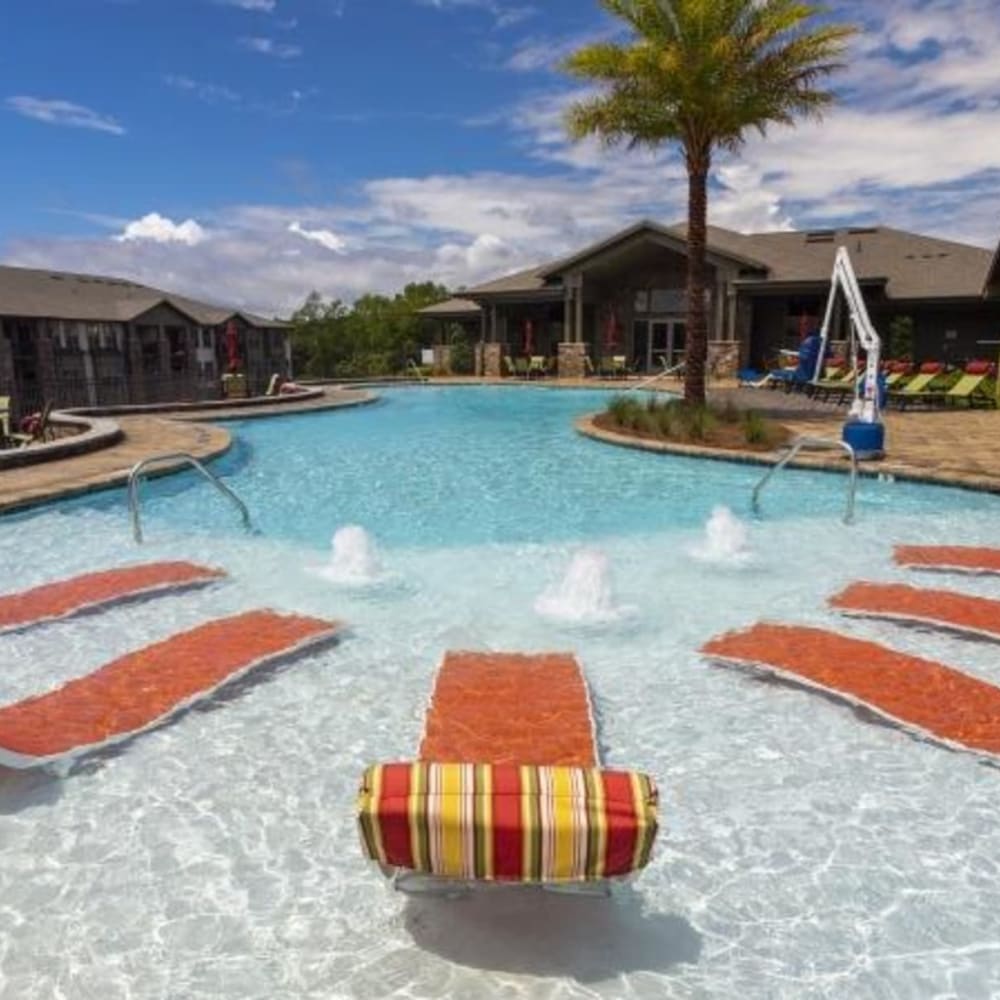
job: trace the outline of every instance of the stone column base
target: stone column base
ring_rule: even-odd
[[[433,370],[435,375],[446,375],[451,374],[451,349],[450,345],[433,345]]]
[[[581,379],[585,377],[586,373],[585,359],[587,355],[587,345],[583,343],[571,342],[563,342],[558,345],[558,377],[562,379]]]
[[[497,343],[488,343],[483,345],[483,377],[498,379],[503,376],[502,358],[504,350],[504,345]]]
[[[735,378],[739,369],[740,357],[740,345],[738,341],[719,341],[713,340],[708,342],[708,370],[714,377],[728,379]]]

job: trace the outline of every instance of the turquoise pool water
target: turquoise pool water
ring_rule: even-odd
[[[385,391],[376,407],[283,420],[249,421],[228,425],[238,438],[237,449],[220,466],[252,511],[264,535],[325,548],[333,531],[342,524],[360,524],[386,545],[429,547],[579,540],[699,527],[719,503],[748,516],[751,490],[762,470],[739,465],[680,459],[660,462],[643,454],[604,446],[577,435],[571,427],[574,416],[603,409],[612,394],[602,392],[474,387]],[[844,511],[845,481],[839,476],[791,472],[774,482],[766,495],[766,517],[777,520],[792,516],[826,520]],[[893,512],[901,515],[995,508],[996,500],[971,493],[866,481],[861,492],[861,516]],[[148,517],[201,530],[231,531],[234,520],[222,501],[186,487],[197,480],[187,476],[181,481],[146,487]]]
[[[135,648],[216,617],[258,606],[294,610],[349,622],[345,640],[148,734],[107,757],[83,761],[67,775],[0,772],[0,998],[245,1000],[359,997],[511,997],[986,998],[1000,993],[998,771],[973,757],[934,748],[813,695],[705,665],[696,650],[716,633],[764,618],[843,629],[955,665],[1000,684],[998,648],[866,622],[847,625],[826,609],[826,598],[852,579],[903,580],[890,558],[896,541],[996,543],[1000,500],[971,493],[865,480],[855,527],[842,525],[843,478],[791,472],[772,483],[760,520],[747,510],[758,468],[664,458],[610,448],[573,435],[572,418],[602,405],[601,394],[530,389],[416,389],[385,392],[379,404],[353,411],[232,424],[238,446],[218,465],[252,510],[262,534],[248,538],[212,491],[188,476],[146,484],[144,514],[148,545],[134,548],[122,495],[97,495],[0,521],[4,591],[143,558],[188,558],[226,568],[230,580],[213,590],[124,607],[1,640],[0,704],[39,693]],[[574,650],[590,680],[605,761],[653,773],[663,789],[663,831],[651,867],[607,902],[518,892],[450,902],[401,898],[361,859],[353,823],[355,785],[365,764],[413,755],[435,671],[446,649]],[[330,536],[349,524],[364,527],[376,550],[357,580],[330,565]],[[705,521],[723,503],[745,523],[744,552],[705,551]],[[598,573],[601,593],[559,586],[574,561]],[[1000,598],[997,581],[951,580],[951,586]]]

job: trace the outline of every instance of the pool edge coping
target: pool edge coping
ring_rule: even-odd
[[[574,420],[574,430],[582,436],[603,444],[655,454],[773,468],[782,458],[782,452],[763,453],[736,449],[726,449],[646,439],[601,428],[595,422],[596,414],[588,414]],[[908,466],[881,461],[874,465],[859,464],[859,474],[870,479],[889,477],[899,481],[961,489],[973,492],[1000,495],[1000,482],[990,478],[961,474],[922,472]],[[788,466],[807,471],[847,474],[844,457],[798,456]]]

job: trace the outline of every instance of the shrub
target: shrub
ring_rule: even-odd
[[[472,348],[465,342],[457,339],[451,344],[450,355],[450,368],[452,373],[458,375],[468,375],[473,373],[474,367],[474,356]]]
[[[767,444],[771,439],[771,430],[766,420],[760,413],[753,411],[746,411],[743,415],[743,426],[746,443],[753,445],[760,444]]]

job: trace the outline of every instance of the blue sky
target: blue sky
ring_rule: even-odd
[[[206,298],[287,313],[312,289],[347,299],[430,277],[455,287],[562,253],[644,216],[672,222],[684,214],[684,175],[674,150],[633,154],[566,142],[560,115],[578,87],[552,69],[560,54],[616,29],[590,0],[34,0],[3,3],[0,25],[0,261],[121,274]],[[720,158],[714,176],[712,221],[746,231],[876,221],[991,246],[1000,236],[1000,29],[995,0],[835,0],[834,13],[864,23],[839,85],[844,103],[823,122],[751,139],[739,158]]]

